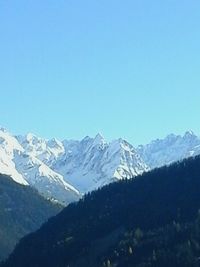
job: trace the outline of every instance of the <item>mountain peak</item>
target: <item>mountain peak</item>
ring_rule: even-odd
[[[200,154],[200,138],[194,134],[194,132],[190,130],[184,133],[186,134],[180,135],[171,134],[166,137],[166,138],[153,141],[149,144],[142,146],[138,147],[137,151],[145,161],[151,168],[160,167],[166,165],[168,165],[176,161],[179,161],[183,159],[191,156],[195,156],[199,154]]]
[[[48,140],[48,142],[47,142],[49,146],[53,148],[54,147],[58,147],[62,148],[63,146],[62,142],[55,138],[51,138],[53,139]]]
[[[100,140],[104,139],[103,135],[101,133],[97,133],[94,139],[96,140]]]
[[[0,131],[6,133],[8,132],[6,128],[1,126],[0,127]]]
[[[29,142],[37,138],[35,134],[31,133],[28,133],[26,136],[27,141]]]
[[[108,144],[107,143],[103,136],[99,133],[98,133],[93,140],[93,146],[100,145],[104,146],[104,145]]]
[[[132,145],[124,139],[123,138],[119,138],[114,140],[110,143],[112,146],[113,147],[117,147],[115,148],[131,151],[133,149],[134,149]]]
[[[187,131],[186,131],[184,135],[186,137],[192,136],[196,136],[194,132],[191,130]]]

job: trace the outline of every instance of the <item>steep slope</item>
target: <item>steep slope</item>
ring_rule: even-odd
[[[42,197],[36,191],[32,189],[28,186],[24,186],[17,183],[13,181],[10,177],[0,174],[0,260],[5,259],[12,250],[21,237],[37,229],[50,217],[56,214],[61,210],[61,206],[58,205],[46,200]]]
[[[82,141],[66,140],[61,142],[56,139],[47,140],[37,137],[31,133],[25,136],[17,136],[17,138],[23,148],[29,156],[36,158],[44,163],[56,173],[63,177],[66,183],[73,185],[73,191],[83,193],[91,191],[97,188],[116,180],[133,177],[149,169],[147,165],[143,161],[132,146],[124,140],[120,139],[114,141],[108,144],[103,137],[99,133],[95,138],[85,137]],[[58,198],[59,193],[56,197],[54,190],[53,192],[54,197]]]
[[[72,186],[65,181],[61,175],[55,172],[49,167],[44,163],[47,161],[54,160],[54,157],[58,156],[63,147],[62,145],[55,140],[46,141],[29,134],[26,138],[27,142],[25,141],[23,137],[15,137],[7,131],[1,127],[0,132],[0,173],[6,174],[11,176],[13,180],[21,184],[33,186],[35,188],[43,195],[47,198],[52,198],[56,199],[61,202],[67,204],[73,201],[77,200],[81,197],[78,191]],[[29,143],[32,145],[27,145]],[[43,160],[42,162],[40,158]],[[19,140],[21,143],[20,145]]]
[[[161,251],[162,260],[169,256],[169,261],[167,266],[173,267],[178,266],[184,266],[191,267],[200,265],[186,265],[174,264],[172,258],[168,252],[167,246],[173,247],[174,242],[180,242],[180,240],[174,240],[177,233],[183,230],[184,236],[183,241],[189,244],[187,237],[187,224],[191,222],[196,218],[200,205],[200,157],[188,159],[181,163],[177,163],[169,167],[164,167],[160,169],[156,169],[135,179],[123,180],[109,185],[84,197],[79,203],[71,204],[55,217],[51,219],[36,232],[23,238],[7,262],[1,266],[6,267],[41,267],[45,266],[52,267],[60,267],[69,266],[73,267],[132,266],[166,266],[164,265],[156,265],[155,262],[157,249],[153,247],[147,241],[157,236],[160,243],[154,242],[158,246],[166,243],[165,249]],[[123,255],[127,256],[126,250],[138,260],[137,265],[129,261],[127,265],[123,265],[125,259]],[[139,248],[146,242],[147,257],[144,259],[147,264],[143,265],[142,250]],[[159,240],[162,236],[158,230],[162,228],[169,236],[170,240]],[[129,243],[124,243],[127,239],[133,242],[134,247],[129,248]],[[200,242],[196,239],[196,247],[197,250]],[[190,240],[190,251],[193,245]],[[119,244],[122,248],[119,252],[118,248]],[[192,256],[192,260],[199,260]],[[183,246],[182,254],[185,251]],[[119,254],[123,258],[118,258]]]
[[[64,146],[61,142],[54,138],[55,139],[46,140],[42,138],[36,136],[36,135],[30,133],[24,136],[16,136],[17,139],[23,148],[26,152],[28,154],[40,160],[44,163],[48,165],[50,167],[52,163],[53,162],[62,154],[65,152]]]
[[[70,142],[64,141],[65,151],[52,166],[55,171],[61,174],[82,193],[89,192],[113,181],[134,177],[144,172],[149,170],[148,166],[144,163],[131,144],[121,139],[116,140],[108,144],[103,137],[99,134],[94,138],[86,137],[80,142]]]
[[[53,198],[64,204],[67,204],[80,198],[79,192],[71,185],[64,181],[63,176],[55,172],[51,169],[48,166],[38,159],[31,155],[23,153],[16,153],[14,159],[17,171],[21,172],[28,183],[28,184],[37,189],[44,197],[49,198]]]
[[[178,161],[188,157],[195,156],[200,154],[200,138],[191,131],[187,131],[183,136],[171,134],[166,137],[167,138],[162,139],[158,139],[153,141],[149,144],[145,145],[141,145],[136,149],[139,154],[143,159],[150,167],[150,168],[154,168],[159,167],[170,164],[176,161]]]
[[[7,132],[4,128],[0,128],[0,173],[5,173],[3,174],[9,175],[17,182],[21,184],[28,185],[27,181],[23,178],[23,175],[19,173],[16,169],[15,163],[13,161],[14,155],[14,151],[22,152],[24,150],[23,149],[16,139]]]

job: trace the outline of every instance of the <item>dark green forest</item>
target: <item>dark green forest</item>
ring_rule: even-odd
[[[200,157],[188,159],[144,174],[136,178],[111,184],[87,195],[77,203],[71,204],[56,216],[52,218],[37,231],[23,238],[7,261],[0,267],[112,267],[155,267],[192,267],[200,266]]]
[[[10,177],[0,174],[0,261],[8,256],[14,248],[16,244],[22,237],[31,232],[36,230],[50,217],[58,213],[61,209],[61,207],[52,203],[52,202],[46,200],[35,190],[28,186],[24,186],[17,183],[13,181]]]
[[[195,267],[200,266],[200,214],[199,212],[195,220],[189,223],[182,223],[174,221],[173,222],[162,227],[146,231],[142,231],[139,227],[133,231],[131,230],[125,232],[116,245],[109,249],[99,260],[99,264],[95,266],[106,266],[129,267],[148,267],[152,266],[163,267]]]

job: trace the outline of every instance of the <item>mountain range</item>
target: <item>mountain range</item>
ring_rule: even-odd
[[[171,134],[165,138],[152,141],[150,144],[134,147],[128,142],[120,138],[111,142],[107,142],[102,135],[98,134],[93,138],[88,136],[81,140],[66,140],[60,141],[54,138],[49,140],[42,138],[30,133],[26,135],[14,135],[10,133],[4,128],[0,128],[0,173],[9,175],[17,182],[26,186],[30,185],[39,191],[44,197],[56,200],[66,205],[81,198],[83,194],[87,193],[112,182],[136,176],[155,168],[170,164],[176,161],[192,156],[200,155],[200,138],[191,131],[186,132],[183,136]]]

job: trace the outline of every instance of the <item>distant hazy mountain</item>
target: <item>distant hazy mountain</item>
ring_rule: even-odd
[[[199,155],[200,153],[200,138],[191,131],[187,131],[183,136],[172,134],[168,135],[166,138],[162,139],[158,139],[153,141],[149,144],[145,145],[142,145],[137,148],[137,151],[146,163],[151,169],[165,165],[167,165],[180,160],[193,156]]]
[[[50,217],[58,213],[62,208],[56,204],[49,201],[40,196],[37,191],[30,188],[29,186],[21,185],[12,180],[10,177],[4,175],[0,175],[0,261],[8,256],[14,248],[14,247],[21,237],[37,229]]]

